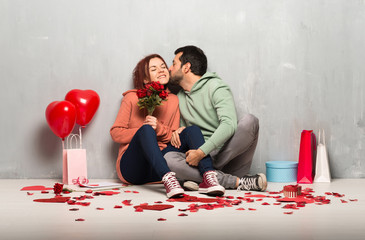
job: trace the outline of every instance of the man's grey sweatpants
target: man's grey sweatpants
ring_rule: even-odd
[[[257,145],[259,132],[259,121],[253,114],[247,114],[240,120],[239,120],[237,129],[234,135],[224,145],[220,150],[215,150],[210,153],[213,161],[213,165],[216,170],[219,183],[224,187],[228,189],[236,188],[237,177],[238,179],[249,173],[254,153]],[[164,156],[171,171],[175,172],[178,179],[184,181],[190,180],[198,183],[202,182],[202,179],[197,168],[189,166],[186,162],[184,153],[176,152],[167,152]]]

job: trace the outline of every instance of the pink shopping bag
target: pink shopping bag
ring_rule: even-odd
[[[87,180],[87,170],[86,153],[86,149],[78,148],[72,148],[72,138],[76,136],[76,137],[79,135],[70,135],[67,140],[67,144],[69,148],[63,150],[63,183],[68,185],[71,184],[76,184],[80,183],[80,178],[82,182],[83,181]],[[76,144],[77,146],[77,141]]]
[[[307,184],[312,183],[313,183],[313,179],[315,170],[316,146],[316,138],[312,130],[303,130],[301,134],[300,148],[299,155],[298,169],[297,178],[297,183]]]

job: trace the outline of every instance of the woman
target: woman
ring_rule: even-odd
[[[143,88],[144,84],[152,82],[159,82],[163,85],[167,84],[169,80],[169,72],[166,63],[160,55],[152,54],[139,61],[133,72],[133,81],[135,89],[125,92],[117,117],[110,131],[111,136],[114,141],[120,143],[119,153],[116,165],[118,176],[124,183],[131,184],[142,184],[161,181],[164,183],[168,198],[173,197],[181,196],[184,192],[176,178],[174,172],[171,172],[163,156],[168,151],[177,151],[186,152],[191,149],[195,149],[202,145],[204,139],[200,131],[197,127],[190,127],[183,130],[180,135],[182,139],[180,148],[172,147],[169,143],[173,132],[179,128],[180,115],[177,96],[170,93],[167,97],[167,101],[164,101],[161,106],[156,107],[153,116],[147,115],[146,109],[139,109],[138,104],[137,90]],[[224,188],[219,185],[217,181],[210,157],[206,156],[200,162],[198,167],[203,176],[202,191],[206,190],[208,194],[220,195],[224,194]]]

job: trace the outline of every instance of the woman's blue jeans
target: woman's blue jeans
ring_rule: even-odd
[[[122,175],[127,181],[133,184],[143,184],[151,182],[161,181],[163,176],[170,171],[166,161],[163,156],[166,153],[171,151],[186,152],[191,149],[198,149],[204,142],[204,138],[199,128],[195,126],[191,126],[184,129],[180,134],[181,148],[175,148],[170,144],[164,149],[160,151],[157,141],[157,137],[155,132],[151,126],[147,125],[143,125],[136,133],[133,137],[126,152],[124,153],[120,162],[120,166]],[[207,171],[214,170],[210,156],[208,155],[199,162],[198,168],[201,175],[202,175]]]

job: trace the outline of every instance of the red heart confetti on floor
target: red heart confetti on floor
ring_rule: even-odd
[[[287,198],[287,197],[275,199],[278,201],[281,202],[301,202],[312,203],[316,200],[310,198],[306,198],[301,196],[299,196],[295,198]]]
[[[77,218],[79,219],[75,219],[75,221],[85,221],[85,219],[81,218]]]
[[[132,206],[131,201],[132,200],[125,200],[121,202],[123,203],[123,204],[127,206]]]
[[[332,192],[333,196],[338,197],[344,197],[345,195],[344,194],[340,194],[338,193]]]
[[[293,209],[298,210],[299,209],[296,204],[287,204],[285,205],[281,208],[288,209]]]
[[[45,199],[35,199],[32,201],[37,202],[41,202],[56,203],[63,203],[67,202],[70,198],[71,197],[63,197],[57,196],[57,197]]]
[[[75,205],[88,206],[92,203],[88,202],[78,202],[74,200],[70,200],[66,202],[70,205]]]
[[[135,207],[135,212],[143,212],[143,208],[139,207]]]
[[[93,195],[97,196],[101,195],[105,195],[109,196],[117,194],[121,193],[120,192],[110,191],[102,191],[98,192],[93,192],[95,193]]]
[[[24,187],[19,191],[36,191],[49,190],[53,190],[53,188],[48,188],[44,186],[40,185],[35,185],[37,186],[30,186]]]
[[[172,208],[174,207],[173,205],[163,204],[152,205],[144,204],[140,204],[142,205],[134,206],[135,209],[140,208],[143,210],[153,210],[160,211]]]
[[[283,202],[289,202],[281,208],[286,209],[298,210],[312,203],[319,205],[330,204],[332,201],[324,196],[313,196],[314,191],[310,188],[302,189],[302,194],[295,198],[287,198],[282,196],[283,191],[277,192],[265,192],[270,195],[245,193],[245,197],[237,196],[239,197],[229,196],[202,198],[185,194],[184,194],[182,198],[174,198],[165,200],[169,202],[190,202],[187,209],[178,209],[178,211],[184,211],[197,212],[201,209],[210,210],[214,210],[220,208],[231,207],[239,205],[245,202],[254,205],[254,202],[263,201],[263,198],[274,198],[277,202],[272,203],[272,205],[280,205]],[[61,195],[57,195],[53,198],[41,199],[35,199],[34,202],[51,202],[66,203],[72,205],[90,206],[90,202],[81,202],[87,199],[93,199],[93,196],[107,195],[109,196],[119,194],[119,191],[99,191],[95,192],[90,189],[84,193],[93,193],[93,195],[82,195],[71,200],[70,197],[64,197]],[[172,208],[174,208],[174,205],[166,204],[162,204],[162,201],[155,201],[153,206],[148,203],[142,203],[137,206],[134,206],[136,212],[142,212],[145,210],[155,210],[160,211]],[[21,190],[34,191],[41,191],[41,193],[50,193],[46,190],[54,189],[41,186],[29,186],[21,189]],[[341,198],[346,195],[334,192],[325,192],[324,194],[331,197]],[[340,199],[342,203],[356,202],[358,199],[347,199],[349,200]],[[121,202],[126,206],[132,206],[131,200],[125,200]],[[126,190],[125,193],[140,193],[137,191],[130,191]],[[77,221],[86,221],[82,217],[74,220]],[[259,205],[271,205],[269,202],[264,202]],[[114,208],[123,208],[123,205],[115,205]],[[68,211],[78,211],[78,208],[72,208]],[[181,213],[177,216],[189,216],[185,213]],[[285,214],[293,214],[293,210],[289,212],[282,212]],[[251,211],[256,211],[256,208],[246,208]],[[159,218],[158,221],[166,221],[166,218]],[[242,211],[246,209],[241,207],[235,209]],[[101,207],[98,207],[97,210],[105,210]],[[33,195],[33,193],[27,192],[28,195]],[[112,190],[120,190],[116,188]]]
[[[260,194],[253,195],[251,194],[246,194],[245,193],[246,197],[253,198],[264,198],[269,197],[271,196]]]
[[[216,198],[200,198],[193,196],[191,196],[184,194],[182,198],[173,198],[166,200],[169,202],[198,202],[209,203],[216,202],[219,200]]]

